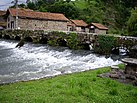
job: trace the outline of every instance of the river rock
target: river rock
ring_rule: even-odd
[[[24,44],[24,39],[20,40],[20,41],[16,46],[16,47],[20,47],[19,48],[23,46]]]
[[[120,68],[117,66],[111,66],[111,70],[118,70]]]
[[[136,77],[132,75],[126,74],[126,79],[136,80]]]

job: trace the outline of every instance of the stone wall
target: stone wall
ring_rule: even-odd
[[[18,28],[19,28],[23,30],[52,30],[63,31],[67,31],[67,21],[56,21],[52,20],[54,21],[50,20],[42,20],[30,19],[24,18],[26,19],[22,18],[19,18],[18,21]],[[15,17],[13,17],[10,15],[9,14],[7,21],[7,29],[15,29]],[[11,26],[11,22],[12,22],[14,26],[12,28]]]
[[[31,30],[56,30],[63,31],[67,31],[67,22],[59,21],[51,21],[47,20],[49,21],[45,20],[41,20],[29,19],[19,19],[18,27],[19,25],[20,29]]]
[[[83,31],[82,30],[81,27],[76,27],[76,31],[79,32]]]
[[[55,31],[53,30],[62,31],[67,31],[67,22],[63,21],[48,21],[48,29],[46,30],[50,30]]]
[[[95,28],[95,33],[100,34],[106,34],[106,30],[101,30],[97,28]]]
[[[18,27],[19,25],[20,29],[27,30],[43,30],[48,28],[48,21],[44,20],[40,20],[30,19],[23,19],[19,18],[18,23]]]

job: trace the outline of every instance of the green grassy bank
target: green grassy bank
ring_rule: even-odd
[[[78,73],[71,74],[53,77],[54,78],[47,78],[34,81],[24,82],[20,82],[12,84],[6,85],[1,85],[0,88],[0,103],[137,103],[137,88],[132,86],[133,85],[126,85],[110,79],[108,78],[100,78],[96,75],[105,72],[107,72],[111,69],[107,68],[102,68],[104,69],[100,69],[94,70]]]

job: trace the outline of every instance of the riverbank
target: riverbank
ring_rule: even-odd
[[[109,72],[111,68],[107,67],[102,69],[93,70],[77,73],[70,74],[57,76],[52,78],[48,78],[26,82],[20,82],[7,85],[1,85],[0,88],[0,99],[1,103],[25,103],[23,102],[32,103],[79,103],[128,103],[135,103],[137,102],[136,97],[137,99],[137,88],[131,85],[126,85],[113,80],[108,78],[101,78],[97,77],[97,75],[105,72]]]

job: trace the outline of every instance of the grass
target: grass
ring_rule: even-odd
[[[75,1],[74,3],[76,7],[83,10],[84,9],[86,9],[87,4],[88,3],[84,1],[86,0],[77,0],[79,1]]]
[[[120,64],[118,65],[119,69],[124,70],[125,68],[125,64]]]
[[[47,78],[33,81],[25,82],[20,82],[7,85],[1,85],[0,88],[0,103],[137,103],[137,88],[132,86],[133,85],[126,85],[110,79],[108,78],[101,78],[97,77],[97,74],[107,72],[111,69],[109,68],[103,68],[101,69],[93,70],[84,72],[71,74],[53,77],[54,78]]]

